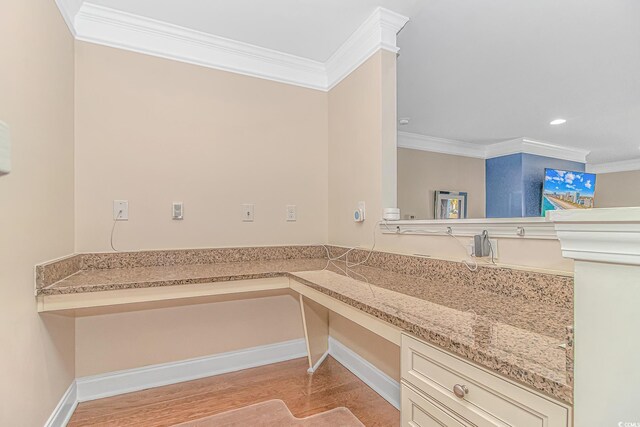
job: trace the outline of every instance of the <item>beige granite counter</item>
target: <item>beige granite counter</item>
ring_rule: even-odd
[[[182,253],[178,258],[155,254],[150,257],[121,254],[86,254],[63,260],[45,265],[37,275],[42,278],[57,276],[58,281],[36,288],[40,296],[216,282],[286,276],[407,331],[416,336],[568,403],[572,403],[572,361],[564,347],[568,340],[571,348],[572,302],[572,279],[565,277],[533,273],[514,272],[508,269],[482,267],[479,272],[466,272],[455,265],[434,267],[433,260],[413,260],[409,257],[378,252],[369,264],[352,268],[347,278],[342,270],[345,264],[327,265],[327,260],[320,257],[323,251],[308,248],[294,251],[280,250],[279,256],[266,256],[258,251],[249,256],[231,252],[233,258],[198,259],[207,263],[192,263]],[[388,261],[389,268],[380,268],[383,259]],[[51,265],[56,274],[46,271]],[[422,262],[425,268],[416,268]]]

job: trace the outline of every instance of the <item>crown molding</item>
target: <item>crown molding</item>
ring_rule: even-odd
[[[185,28],[175,25],[105,7],[85,2],[74,19],[78,40],[85,41],[193,64],[315,89],[326,89],[326,75],[324,64],[319,62]]]
[[[549,213],[549,218],[554,224],[564,257],[570,258],[580,261],[599,262],[640,266],[640,206],[630,208],[617,208],[558,210]]]
[[[326,62],[327,90],[332,88],[363,63],[376,52],[381,49],[397,53],[399,49],[396,43],[396,37],[399,31],[405,26],[409,19],[404,16],[383,8],[378,7],[372,14],[343,44]]]
[[[76,33],[74,23],[74,18],[78,11],[78,7],[73,4],[70,0],[54,0],[60,12],[72,35],[75,37]]]
[[[241,74],[324,91],[328,91],[378,50],[383,49],[397,52],[396,35],[409,19],[383,8],[377,8],[374,12],[325,63],[225,38],[102,6],[89,3],[84,3],[75,17],[74,26],[77,39],[93,43]],[[62,3],[70,0],[56,0]]]
[[[406,132],[398,132],[398,147],[415,149],[462,156],[486,159],[513,154],[525,153],[584,163],[590,151],[536,141],[528,138],[519,138],[511,140],[487,145],[483,145],[460,141],[428,136]]]
[[[590,151],[571,147],[557,145],[534,140],[523,137],[503,142],[487,145],[486,158],[490,158],[519,153],[524,153],[582,163],[586,163],[586,158]]]
[[[486,150],[485,146],[461,141],[447,139],[400,131],[398,134],[397,143],[398,147],[455,155],[485,159],[486,157]]]
[[[618,172],[633,171],[640,170],[640,158],[634,159],[612,162],[587,165],[587,172],[594,173],[601,173],[599,174],[608,173]]]

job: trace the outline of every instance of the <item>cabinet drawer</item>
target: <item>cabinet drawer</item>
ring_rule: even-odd
[[[464,424],[452,414],[435,402],[417,392],[405,384],[401,385],[401,427],[440,427],[444,426],[459,427],[465,427],[469,424]]]
[[[536,393],[476,366],[467,361],[407,335],[403,334],[402,338],[401,359],[402,380],[412,385],[421,392],[463,418],[468,425],[489,426],[540,427],[568,427],[570,418],[570,410],[567,406]],[[457,384],[468,391],[461,399],[454,394],[454,388]]]

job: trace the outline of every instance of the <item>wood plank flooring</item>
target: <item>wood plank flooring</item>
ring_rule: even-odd
[[[182,422],[192,420],[271,399],[282,399],[295,417],[304,417],[342,406],[346,407],[367,426],[399,426],[400,418],[399,411],[387,402],[333,358],[329,357],[312,376],[306,372],[308,361],[304,358],[192,381],[176,384],[79,404],[69,423],[68,427],[91,426],[137,426],[152,427],[169,426]]]

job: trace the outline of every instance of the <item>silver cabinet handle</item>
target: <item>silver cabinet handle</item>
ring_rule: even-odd
[[[453,388],[453,392],[455,396],[461,399],[465,397],[465,395],[469,392],[468,388],[464,385],[456,384]]]

